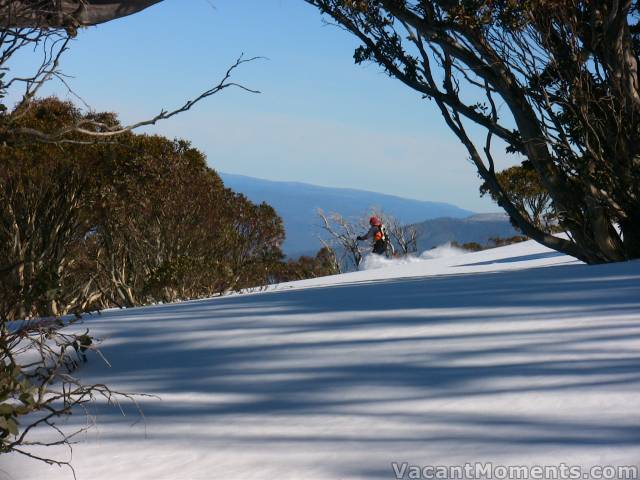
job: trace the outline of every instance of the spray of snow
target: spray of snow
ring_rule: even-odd
[[[450,258],[469,253],[469,251],[453,246],[450,241],[433,249],[425,251],[420,255],[420,258],[425,259]]]
[[[452,246],[450,242],[430,250],[425,251],[419,256],[409,255],[409,256],[390,259],[385,257],[373,254],[365,256],[362,265],[362,270],[370,270],[410,264],[422,262],[426,260],[455,257],[469,252],[468,251]]]
[[[412,256],[402,257],[390,259],[376,254],[371,254],[364,257],[362,264],[362,270],[370,270],[390,267],[394,266],[405,265],[413,263],[418,263],[424,261],[420,257]]]

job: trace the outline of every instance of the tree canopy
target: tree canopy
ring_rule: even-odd
[[[282,221],[273,209],[265,204],[256,205],[243,196],[225,188],[219,176],[205,164],[205,156],[185,141],[167,139],[159,136],[124,133],[115,142],[90,144],[69,142],[64,144],[20,142],[0,145],[0,320],[59,315],[113,306],[129,306],[209,296],[268,283],[271,273],[279,269],[283,255],[279,247],[285,237]],[[70,103],[51,98],[35,101],[18,125],[46,132],[55,131],[64,125],[85,120],[111,126],[119,125],[116,116],[109,113],[82,113]]]

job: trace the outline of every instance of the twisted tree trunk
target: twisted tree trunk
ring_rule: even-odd
[[[136,13],[163,0],[25,0],[0,0],[0,17],[4,28],[74,28],[99,24]]]

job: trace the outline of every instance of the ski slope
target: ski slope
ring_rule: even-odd
[[[125,404],[125,416],[117,409],[102,405],[92,408],[98,425],[80,438],[72,453],[78,480],[254,480],[369,480],[397,478],[391,464],[458,466],[476,462],[504,465],[573,465],[588,470],[591,465],[640,466],[640,262],[590,267],[529,242],[482,252],[464,254],[443,248],[434,258],[399,262],[370,261],[366,271],[275,286],[268,291],[193,302],[103,313],[87,319],[87,324],[104,342],[102,350],[112,367],[93,356],[81,375],[90,382],[104,382],[116,389],[158,396],[140,400],[145,418]],[[15,455],[0,456],[0,479],[52,480],[73,478],[69,471],[43,465]],[[87,420],[80,413],[67,420],[69,429]]]

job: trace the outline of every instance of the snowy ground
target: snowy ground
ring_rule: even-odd
[[[143,401],[144,421],[130,407],[125,418],[115,408],[95,407],[98,425],[74,449],[73,460],[79,480],[149,479],[246,480],[257,479],[298,480],[395,479],[392,462],[426,466],[492,462],[496,465],[577,465],[621,465],[640,466],[640,262],[591,268],[529,242],[494,250],[391,265],[370,264],[368,271],[277,286],[276,291],[124,311],[110,311],[86,321],[94,333],[105,339],[103,351],[113,366],[109,369],[94,356],[82,374],[88,379],[123,390],[149,393],[161,397]],[[0,478],[25,480],[72,478],[69,472],[5,454],[0,460]],[[81,414],[69,421],[83,423]]]

